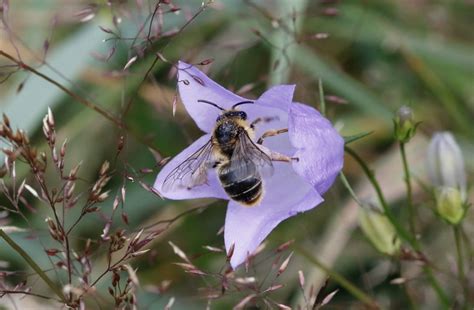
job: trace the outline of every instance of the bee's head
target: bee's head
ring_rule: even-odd
[[[243,111],[233,110],[230,110],[226,111],[218,117],[216,121],[219,121],[226,118],[235,118],[243,120],[247,120],[247,114]]]
[[[213,106],[223,111],[223,113],[217,118],[217,122],[225,118],[235,118],[243,120],[247,120],[247,115],[245,112],[236,110],[235,108],[240,105],[247,104],[252,104],[255,102],[251,101],[242,101],[237,103],[233,105],[231,109],[227,110],[212,102],[205,100],[198,100],[198,102],[205,103]]]

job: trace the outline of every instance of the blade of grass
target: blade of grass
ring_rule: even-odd
[[[345,73],[340,71],[319,56],[308,48],[302,45],[295,46],[295,64],[303,71],[315,80],[322,79],[327,87],[329,87],[340,95],[346,98],[357,107],[365,112],[383,119],[387,124],[391,122],[392,113],[389,108],[383,105],[381,100],[375,95],[368,90],[360,83]]]
[[[63,302],[66,302],[66,298],[63,294],[61,289],[55,285],[52,281],[46,274],[35,262],[30,256],[1,229],[0,230],[0,237],[14,249],[26,262],[37,274]]]
[[[295,55],[295,44],[294,46],[295,35],[299,33],[303,20],[303,16],[294,17],[293,22],[290,22],[290,17],[293,13],[305,11],[307,4],[307,0],[294,0],[290,1],[284,0],[279,0],[277,6],[279,9],[280,15],[286,17],[283,21],[287,23],[287,27],[279,27],[277,31],[271,36],[271,43],[280,49],[272,49],[271,60],[270,64],[273,69],[274,62],[279,61],[280,65],[269,75],[269,84],[272,85],[287,83],[290,75],[292,63],[294,61]],[[291,63],[285,63],[288,61]]]
[[[412,69],[432,92],[440,103],[442,104],[449,115],[450,115],[454,122],[455,126],[462,130],[466,133],[472,135],[471,118],[468,112],[464,110],[463,106],[459,104],[451,92],[446,87],[436,73],[431,70],[425,62],[414,54],[402,48],[401,51],[408,64]]]
[[[425,57],[432,61],[447,64],[460,70],[473,73],[474,69],[474,45],[451,40],[449,42],[444,36],[441,40],[438,36],[427,36],[425,32],[422,33],[419,29],[406,28],[403,20],[398,22],[396,20],[387,18],[365,6],[360,6],[342,3],[338,6],[339,10],[339,15],[337,19],[327,19],[323,21],[318,18],[308,20],[305,26],[310,29],[321,28],[330,33],[332,37],[346,39],[352,42],[353,41],[361,42],[372,45],[382,45],[389,38],[395,42],[401,44],[417,55]]]

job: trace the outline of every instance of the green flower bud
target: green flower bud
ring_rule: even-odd
[[[460,190],[450,187],[440,187],[435,192],[437,212],[442,218],[448,222],[453,225],[459,224],[464,217],[466,210],[466,205],[464,204]]]
[[[407,142],[415,135],[418,124],[414,121],[413,112],[411,108],[407,106],[401,106],[397,112],[394,120],[394,131],[395,139],[403,143]]]
[[[433,135],[428,148],[427,159],[427,171],[432,185],[436,187],[448,187],[458,189],[460,192],[462,200],[465,200],[466,196],[466,176],[463,156],[460,148],[452,134],[448,132],[438,132]]]
[[[381,253],[392,256],[399,252],[401,244],[396,232],[395,228],[386,216],[382,212],[370,205],[359,208],[359,212],[358,216],[359,220],[359,225],[366,236],[376,249]]]

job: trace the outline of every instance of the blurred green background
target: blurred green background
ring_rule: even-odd
[[[177,84],[170,64],[158,61],[147,80],[142,81],[158,50],[171,64],[183,60],[195,63],[211,58],[215,61],[204,69],[214,80],[248,98],[258,97],[269,85],[280,83],[297,84],[296,100],[319,108],[318,79],[324,84],[328,116],[344,136],[372,130],[373,134],[353,145],[375,169],[391,204],[403,214],[404,194],[401,163],[392,136],[392,114],[402,105],[410,105],[421,123],[416,139],[409,146],[409,158],[415,173],[423,180],[426,142],[434,131],[451,130],[461,144],[471,181],[474,162],[474,131],[472,127],[474,112],[474,3],[470,1],[316,1],[294,0],[216,1],[196,17],[176,36],[157,40],[124,72],[124,65],[136,54],[129,39],[115,40],[98,26],[114,29],[112,16],[121,17],[120,31],[122,38],[133,38],[144,20],[149,20],[156,1],[111,1],[111,7],[101,0],[95,8],[87,1],[52,0],[44,1],[11,1],[1,36],[0,49],[23,60],[119,118],[131,99],[131,107],[124,119],[129,131],[122,130],[96,112],[83,106],[54,86],[33,75],[19,72],[0,85],[0,110],[8,115],[14,127],[26,129],[36,147],[46,149],[40,122],[51,106],[57,123],[58,141],[68,140],[67,169],[82,161],[80,186],[83,190],[93,181],[103,160],[111,161],[116,174],[109,185],[113,196],[101,206],[105,213],[111,209],[113,197],[121,188],[126,173],[155,167],[155,158],[147,145],[157,148],[162,156],[174,156],[201,134],[178,101],[176,116],[172,113]],[[139,302],[142,308],[163,307],[172,296],[176,298],[174,309],[202,309],[208,302],[197,287],[206,287],[206,280],[188,275],[172,263],[179,260],[168,244],[169,239],[186,252],[199,267],[217,272],[226,260],[222,253],[211,253],[202,246],[223,247],[223,235],[216,235],[224,221],[226,203],[222,201],[196,201],[176,202],[159,199],[136,182],[127,182],[127,196],[124,208],[129,218],[129,225],[116,221],[115,225],[133,231],[157,221],[171,218],[194,206],[210,204],[204,211],[186,216],[175,223],[153,243],[151,255],[132,261],[140,279]],[[326,202],[314,210],[290,219],[278,227],[271,235],[255,276],[264,278],[273,259],[267,258],[280,243],[293,239],[352,281],[383,305],[395,308],[405,306],[399,286],[390,284],[395,263],[378,254],[356,227],[356,206],[338,180],[325,196]],[[284,275],[285,288],[273,293],[273,299],[288,305],[302,304],[297,273],[300,269],[317,289],[325,278],[302,257],[295,255]],[[419,210],[427,252],[448,263],[455,256],[450,233],[438,228],[439,221],[426,207]],[[42,247],[50,243],[44,221],[50,210],[37,204],[36,213],[26,212],[42,245],[27,232],[12,235],[46,270],[51,267]],[[172,1],[182,11],[162,15],[164,32],[180,29],[201,8],[201,1]],[[79,249],[87,237],[98,239],[105,222],[95,214],[86,217],[77,230],[75,244]],[[374,196],[359,168],[348,157],[344,170],[360,197],[369,199]],[[27,266],[1,242],[0,259],[10,262],[10,270],[24,270]],[[211,308],[227,308],[239,302],[246,294],[234,293],[212,302]],[[358,306],[357,301],[342,289],[328,307]],[[170,290],[162,295],[148,292],[160,282],[171,280]],[[429,288],[418,287],[427,307],[437,304]],[[126,147],[118,159],[114,158],[120,135],[126,135]],[[143,175],[142,181],[152,185],[156,172]],[[112,47],[116,50],[107,63],[96,59],[110,52]],[[20,178],[28,178],[28,168],[18,166]],[[414,199],[421,201],[425,193],[417,186]],[[47,65],[40,65],[48,39]],[[96,255],[98,270],[104,261],[100,249]],[[25,221],[14,218],[15,225],[27,228]],[[440,280],[449,289],[451,279]],[[33,286],[43,292],[41,281]],[[104,299],[97,302],[106,305],[112,301]],[[2,65],[10,63],[5,59],[0,59]]]

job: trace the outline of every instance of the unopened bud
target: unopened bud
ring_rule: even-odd
[[[442,187],[437,189],[435,194],[436,198],[436,205],[438,214],[445,220],[451,224],[455,225],[459,224],[464,217],[466,210],[466,206],[461,196],[461,192],[455,188],[446,187]]]
[[[99,175],[101,176],[105,175],[108,171],[110,166],[110,163],[108,161],[104,161],[104,162],[101,167],[100,170]]]
[[[395,139],[400,142],[405,143],[409,141],[416,133],[416,129],[419,123],[416,123],[414,120],[413,112],[411,108],[407,106],[401,106],[397,112],[394,121],[394,131]]]
[[[466,197],[466,176],[463,156],[460,148],[452,134],[448,132],[440,132],[434,134],[428,147],[427,162],[428,175],[434,187],[446,187],[459,189],[462,200],[464,201]]]
[[[372,206],[370,205],[359,208],[359,225],[366,236],[376,249],[380,252],[391,256],[397,253],[400,249],[401,244],[396,232],[395,227],[383,213]]]
[[[9,119],[5,113],[3,113],[3,122],[6,127],[10,128],[10,123]]]
[[[102,202],[106,200],[109,196],[109,191],[107,191],[102,193],[98,196],[97,196],[96,200],[99,202]]]

